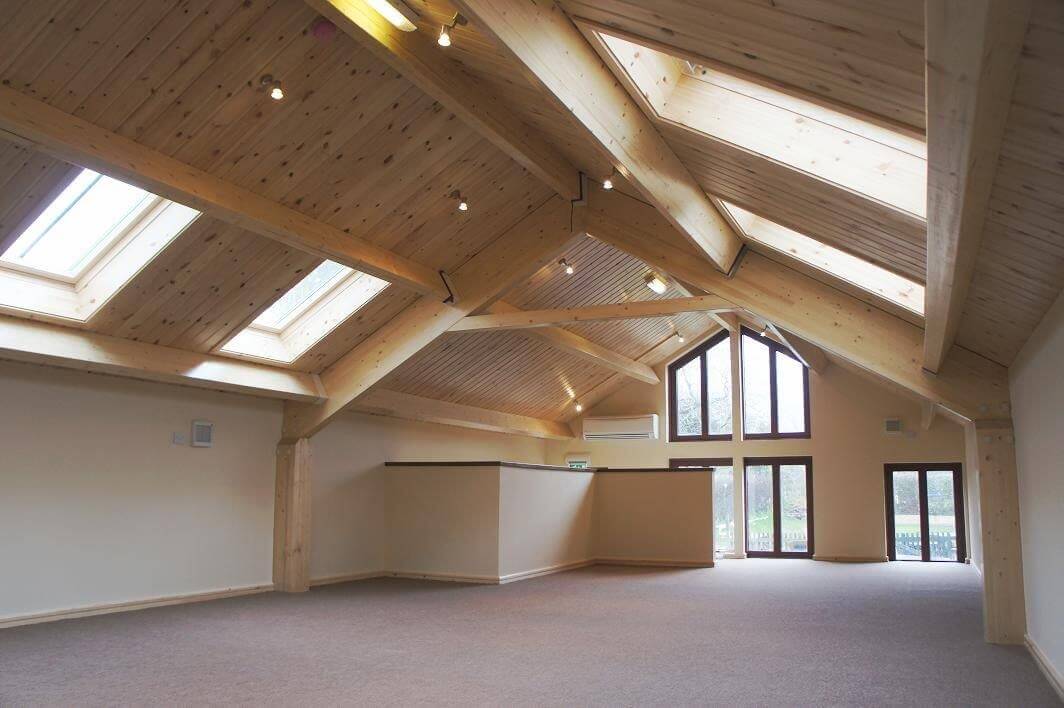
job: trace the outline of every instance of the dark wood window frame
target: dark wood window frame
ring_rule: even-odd
[[[733,467],[734,463],[733,458],[716,457],[718,458],[669,458],[669,465],[670,469],[688,468],[707,468],[728,467]]]
[[[729,331],[723,330],[679,359],[670,364],[668,368],[668,396],[669,442],[722,441],[731,441],[735,432],[724,434],[712,434],[708,433],[709,425],[708,397],[707,393],[708,367],[705,355],[709,350],[729,337]],[[677,430],[678,420],[678,410],[676,376],[677,371],[694,360],[702,359],[700,394],[701,416],[701,433],[697,435],[680,435]],[[732,382],[731,391],[734,396],[735,382]]]
[[[742,349],[744,342],[740,338],[740,392],[743,409],[743,438],[753,440],[776,439],[811,439],[811,413],[808,369],[798,360],[788,348],[743,326],[740,332],[741,336],[745,335],[767,346],[769,350],[769,379],[771,432],[765,433],[750,433],[745,430],[747,418],[746,411],[746,388],[744,384],[745,372],[743,364]],[[780,353],[799,363],[802,371],[804,406],[804,432],[779,432],[778,415],[778,396],[776,374],[776,353]]]
[[[916,463],[912,464],[888,463],[884,467],[887,543],[888,557],[890,561],[896,561],[896,544],[893,496],[893,472],[898,471],[914,471],[918,473],[922,562],[966,562],[967,557],[965,515],[963,484],[963,468],[961,463]],[[927,497],[927,471],[948,471],[953,472],[954,500],[957,540],[957,558],[953,560],[932,560],[930,556],[930,540],[929,517],[926,501]]]
[[[744,457],[742,478],[744,499],[743,516],[746,556],[751,557],[788,558],[811,558],[814,553],[814,514],[813,471],[812,456],[787,456],[785,457]],[[806,481],[808,545],[807,552],[782,552],[782,529],[780,505],[780,465],[804,465],[806,469]],[[752,551],[748,548],[750,544],[748,494],[748,469],[752,466],[771,466],[773,482],[773,551]]]

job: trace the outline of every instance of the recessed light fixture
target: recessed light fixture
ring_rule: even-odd
[[[414,32],[417,28],[418,14],[401,0],[365,0],[373,9],[399,30],[406,32]]]
[[[467,24],[466,18],[459,13],[456,12],[450,20],[442,25],[437,41],[438,45],[442,47],[447,47],[451,46],[452,42],[451,30],[457,25],[463,25]]]
[[[664,294],[667,289],[667,284],[660,276],[650,273],[645,276],[644,281],[646,286],[656,294]]]
[[[563,258],[559,261],[559,265],[563,267],[564,270],[567,275],[573,275],[575,271],[574,267]]]
[[[583,406],[579,401],[575,401],[577,402],[574,402],[574,408],[577,413],[578,413],[582,412],[583,408]]]
[[[469,204],[466,198],[462,196],[459,190],[455,189],[449,194],[450,198],[458,200],[457,209],[464,212],[469,210]]]
[[[267,74],[262,76],[260,80],[260,84],[267,92],[271,99],[278,101],[282,100],[285,96],[281,82],[277,80],[271,75]]]

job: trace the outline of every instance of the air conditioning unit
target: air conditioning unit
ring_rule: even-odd
[[[583,440],[650,440],[658,438],[658,415],[654,414],[637,416],[588,417],[583,420]]]

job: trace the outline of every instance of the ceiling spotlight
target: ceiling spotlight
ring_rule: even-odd
[[[267,91],[270,98],[276,101],[282,100],[285,96],[281,82],[273,78],[272,75],[267,74],[261,77],[260,82],[261,86]]]
[[[602,186],[604,190],[611,190],[613,187],[612,179],[609,176],[602,181]]]
[[[371,7],[391,24],[398,29],[405,32],[414,32],[417,28],[416,23],[420,16],[401,0],[366,0]]]
[[[577,400],[574,404],[574,408],[577,413],[581,413],[583,409],[583,405],[579,402]]]
[[[685,338],[681,332],[677,331],[676,335],[678,339],[678,342],[681,344],[685,343]]]
[[[655,274],[651,273],[644,278],[645,285],[656,294],[664,294],[667,289],[667,284],[662,278]]]
[[[768,334],[769,330],[769,326],[767,323],[760,332],[760,336],[765,338]]]
[[[559,261],[559,265],[563,267],[566,274],[569,275],[573,275],[575,271],[574,267],[570,264],[564,258]]]
[[[452,43],[451,30],[457,25],[465,25],[467,22],[466,18],[459,13],[455,13],[449,22],[445,23],[441,26],[441,30],[437,40],[438,45],[442,47],[449,47]]]
[[[457,207],[459,211],[464,212],[469,210],[469,205],[467,200],[461,194],[459,190],[455,190],[450,193],[449,197],[458,201]]]

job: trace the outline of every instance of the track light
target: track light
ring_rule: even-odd
[[[403,32],[414,32],[417,28],[416,23],[420,16],[401,0],[366,0],[371,7],[391,24]]]
[[[564,270],[567,275],[573,275],[575,271],[574,267],[570,264],[564,258],[559,261],[559,265],[563,267]]]
[[[602,186],[604,190],[611,190],[613,187],[612,179],[609,176],[602,181]]]
[[[437,41],[438,45],[442,47],[449,47],[452,43],[451,30],[457,25],[465,25],[468,21],[459,13],[455,13],[449,22],[442,24],[440,32]]]
[[[449,194],[450,198],[458,200],[457,209],[460,211],[465,212],[469,210],[469,204],[466,198],[462,196],[459,190],[456,189]]]
[[[271,99],[278,101],[282,100],[285,96],[281,82],[268,74],[262,76],[260,80],[260,84],[267,92]]]
[[[662,278],[655,274],[652,273],[645,276],[644,281],[646,286],[655,293],[660,295],[665,293],[667,289],[667,284]]]
[[[574,408],[577,413],[581,413],[583,409],[583,405],[578,401],[577,400],[574,404]]]
[[[769,330],[769,326],[767,323],[762,329],[760,332],[760,336],[765,338],[768,334]]]
[[[681,344],[685,343],[685,338],[681,332],[677,331],[676,335],[679,343]]]

